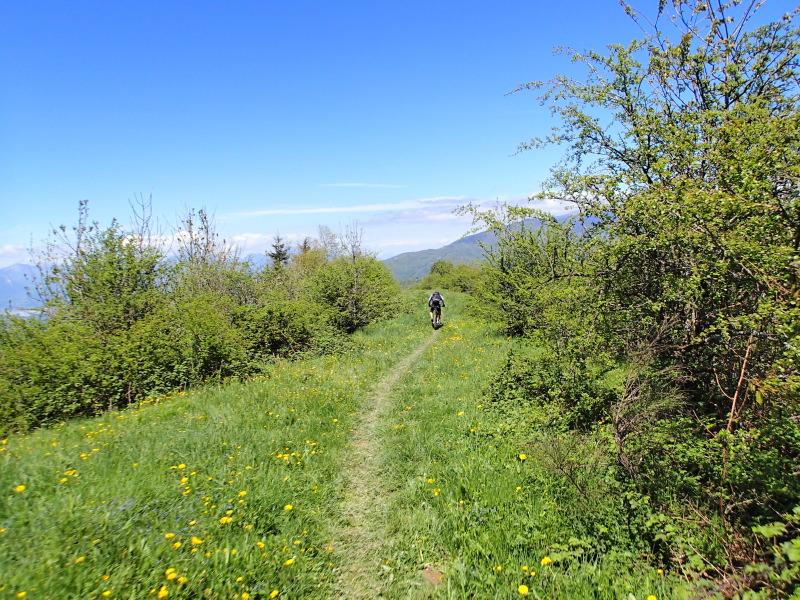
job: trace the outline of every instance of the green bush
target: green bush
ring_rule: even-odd
[[[370,256],[361,255],[356,257],[341,257],[320,267],[314,272],[310,284],[310,292],[314,301],[332,309],[333,322],[344,331],[350,333],[370,323],[396,315],[401,310],[400,290],[398,285],[387,268],[375,258]]]
[[[239,311],[238,320],[245,333],[247,339],[250,361],[266,360],[272,357],[280,358],[291,357],[299,355],[331,352],[341,347],[346,343],[343,335],[332,323],[330,311],[313,302],[301,300],[297,301],[278,300],[259,307],[247,306]]]
[[[117,377],[118,358],[116,344],[105,344],[87,327],[81,323],[57,317],[46,322],[35,319],[4,318],[0,338],[0,430],[28,429],[32,427],[52,424],[67,418],[95,413],[107,407],[121,392],[122,386]]]

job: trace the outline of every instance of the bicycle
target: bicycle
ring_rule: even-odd
[[[441,306],[435,305],[432,308],[433,314],[432,325],[434,329],[438,329],[442,326],[441,313]]]

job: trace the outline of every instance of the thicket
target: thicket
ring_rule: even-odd
[[[519,90],[537,90],[561,122],[552,135],[520,145],[524,150],[558,143],[568,150],[540,197],[557,197],[576,204],[579,216],[562,224],[530,208],[501,207],[488,211],[464,208],[499,237],[485,264],[486,282],[478,304],[502,319],[506,332],[530,343],[511,356],[489,393],[497,408],[524,420],[530,429],[547,428],[600,443],[607,451],[591,464],[611,463],[610,473],[636,500],[654,556],[666,557],[673,568],[691,577],[702,575],[722,581],[716,592],[756,597],[797,593],[800,570],[800,540],[797,515],[800,510],[800,336],[798,307],[800,250],[800,120],[799,105],[800,30],[793,23],[798,11],[759,27],[752,26],[758,3],[660,2],[654,22],[625,6],[649,37],[626,45],[610,45],[607,53],[567,51],[573,61],[585,64],[589,75],[582,81],[566,77],[521,85]],[[555,475],[565,478],[571,467],[555,460]],[[520,220],[535,215],[542,227],[519,226]]]
[[[178,247],[170,254],[150,230],[150,204],[144,202],[135,212],[134,226],[126,231],[115,221],[105,229],[90,221],[86,202],[80,204],[77,226],[56,229],[39,261],[40,271],[34,290],[40,301],[40,315],[28,318],[6,315],[0,318],[0,431],[23,430],[136,403],[152,395],[191,387],[205,382],[257,374],[272,360],[335,352],[347,347],[347,334],[371,322],[397,314],[402,309],[398,287],[383,264],[361,249],[360,233],[352,228],[340,236],[326,230],[322,240],[307,240],[294,252],[278,237],[263,268],[241,260],[235,248],[218,237],[212,217],[203,210],[189,212],[172,237]]]
[[[425,290],[449,290],[467,293],[474,295],[482,288],[484,276],[482,268],[477,264],[459,263],[455,264],[446,260],[437,260],[431,267],[428,274],[414,287]]]

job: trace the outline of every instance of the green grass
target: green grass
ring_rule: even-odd
[[[519,436],[483,405],[482,393],[489,377],[503,362],[508,341],[465,315],[460,296],[449,294],[444,327],[435,334],[429,326],[424,294],[419,294],[417,311],[358,333],[353,350],[338,356],[278,365],[265,377],[157,399],[134,409],[3,440],[0,460],[0,596],[36,598],[301,598],[341,598],[341,568],[354,558],[337,542],[342,538],[353,435],[370,409],[370,393],[398,362],[433,335],[436,340],[392,389],[371,450],[379,454],[381,482],[376,482],[375,514],[391,520],[383,524],[380,563],[372,574],[385,597],[516,598],[523,583],[533,598],[673,598],[675,583],[630,549],[599,552],[585,533],[574,528],[576,503]],[[421,571],[442,572],[438,587],[425,582]]]

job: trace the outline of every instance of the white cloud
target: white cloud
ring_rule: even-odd
[[[299,215],[322,214],[383,212],[423,208],[428,205],[447,206],[453,208],[464,203],[467,199],[463,197],[440,197],[436,198],[426,198],[402,201],[401,202],[364,205],[336,206],[323,206],[307,208],[288,209],[268,209],[231,214],[230,217],[249,217],[279,215]]]
[[[31,258],[27,246],[23,244],[0,244],[0,268],[19,263],[31,263]]]

